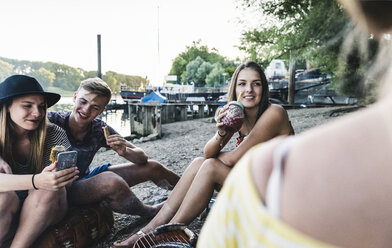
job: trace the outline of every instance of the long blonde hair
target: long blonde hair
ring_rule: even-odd
[[[3,104],[0,108],[0,156],[10,165],[12,169],[15,168],[16,163],[12,148],[14,143],[11,140],[11,138],[15,132],[14,131],[14,127],[15,123],[12,121],[8,112],[8,108],[12,103],[12,99]],[[30,156],[30,173],[38,173],[42,171],[43,167],[43,158],[44,146],[46,134],[46,127],[47,123],[46,116],[46,112],[47,108],[45,106],[45,116],[36,130],[31,131],[29,136],[31,145]]]

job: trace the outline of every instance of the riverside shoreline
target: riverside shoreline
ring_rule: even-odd
[[[203,148],[205,144],[216,132],[215,123],[212,118],[206,118],[172,123],[162,125],[162,132],[163,136],[161,139],[142,143],[135,144],[144,150],[150,159],[157,160],[178,174],[181,175],[193,159],[197,157],[203,156]],[[350,112],[357,111],[358,106],[346,106],[342,107],[333,107],[313,108],[291,109],[287,110],[291,122],[297,135],[309,129],[337,119]],[[115,213],[115,222],[111,232],[97,243],[94,244],[90,247],[110,247],[113,242],[120,239],[124,239],[147,224],[148,220],[141,217]],[[144,203],[151,204],[158,202],[168,196],[170,190],[161,189],[150,182],[146,182],[133,187],[132,190]],[[101,149],[96,155],[91,165],[91,168],[105,163],[118,164],[128,162],[125,159],[117,155],[114,151]],[[204,221],[197,218],[189,227],[194,232],[199,233],[202,225]],[[229,150],[235,148],[235,139],[232,138],[230,143],[224,148]]]

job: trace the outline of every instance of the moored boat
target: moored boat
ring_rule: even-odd
[[[228,93],[220,88],[206,87],[194,87],[194,85],[165,84],[164,86],[156,90],[163,96],[166,97],[169,102],[182,102],[191,101],[188,99],[198,99],[198,101],[206,101],[211,102],[218,101],[220,96],[226,95],[224,94]],[[140,101],[140,99],[147,95],[152,91],[155,90],[151,88],[144,92],[140,91],[134,91],[122,89],[120,94],[124,101]]]
[[[146,92],[136,91],[125,90],[121,90],[120,93],[120,95],[124,101],[138,101],[146,95]]]

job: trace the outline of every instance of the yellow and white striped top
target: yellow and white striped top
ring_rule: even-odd
[[[305,235],[284,223],[273,215],[270,211],[262,202],[257,192],[250,173],[250,159],[256,147],[251,150],[239,161],[226,180],[224,185],[201,231],[197,246],[201,248],[226,248],[249,247],[272,247],[276,248],[285,247],[295,248],[312,247],[333,247]]]

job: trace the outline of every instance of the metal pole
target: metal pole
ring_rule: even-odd
[[[156,81],[157,79],[159,83],[161,82],[160,75],[161,77],[160,72],[161,74],[160,65],[160,42],[159,44],[160,40],[159,19],[159,3],[157,6],[157,51],[158,55],[157,62],[158,67],[157,69],[158,73]]]
[[[101,65],[101,36],[99,33],[97,36],[97,40],[98,56],[98,66],[97,77],[101,78],[102,80]]]

